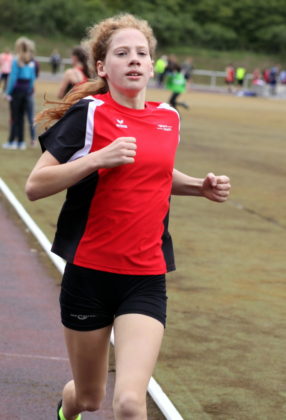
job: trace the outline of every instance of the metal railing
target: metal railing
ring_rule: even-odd
[[[194,76],[198,76],[201,78],[207,79],[205,83],[202,84],[207,85],[211,88],[215,89],[219,86],[223,86],[223,83],[218,83],[219,79],[223,79],[224,81],[225,75],[226,75],[224,71],[217,71],[198,69],[194,69],[192,73],[195,79],[196,77]],[[64,71],[66,67],[67,66],[71,65],[72,62],[70,58],[62,58],[61,61],[60,65],[59,70],[60,73]],[[50,57],[38,56],[37,55],[36,60],[40,63],[44,63],[50,65]],[[245,87],[247,87],[248,81],[252,79],[252,75],[251,74],[247,74],[245,78]],[[194,83],[196,83],[195,80]]]
[[[224,80],[226,75],[225,71],[219,71],[199,69],[194,69],[192,72],[192,84],[195,88],[196,86],[200,87],[201,86],[210,90],[215,90],[220,91],[225,90],[226,86]],[[259,86],[259,87],[251,85],[251,83],[253,76],[250,72],[245,75],[244,81],[242,86],[244,90],[254,90],[260,96],[269,96],[269,85]],[[36,59],[39,63],[44,63],[43,70],[46,71],[51,71],[50,62],[50,57],[41,56],[37,56]],[[62,58],[59,68],[59,74],[63,73],[67,66],[71,66],[72,62],[70,58]],[[281,83],[278,83],[277,88],[283,97],[286,97],[286,85],[282,85]]]

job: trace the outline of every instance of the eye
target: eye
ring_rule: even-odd
[[[145,56],[148,54],[144,51],[140,51],[137,53],[141,56]]]
[[[125,51],[118,51],[117,53],[116,51],[116,55],[120,57],[124,56],[128,53]]]

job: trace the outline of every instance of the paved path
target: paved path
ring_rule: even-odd
[[[61,324],[59,320],[58,301],[59,288],[40,260],[35,250],[31,250],[28,238],[24,235],[22,226],[10,216],[0,200],[0,280],[1,288],[0,303],[1,307],[0,318],[1,331],[0,350],[0,397],[1,419],[22,420],[49,420],[56,419],[55,412],[55,406],[60,397],[61,388],[70,377],[70,371],[63,340]],[[109,376],[109,392],[102,411],[96,415],[88,413],[83,416],[84,419],[105,420],[113,419],[110,408],[112,393],[113,374]]]

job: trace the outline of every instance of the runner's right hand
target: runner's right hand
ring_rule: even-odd
[[[136,138],[132,137],[119,137],[107,146],[95,152],[98,162],[100,168],[110,168],[122,165],[133,163],[135,162],[136,150],[137,146],[136,145]]]

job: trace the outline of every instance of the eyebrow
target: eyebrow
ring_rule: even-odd
[[[131,47],[127,45],[119,45],[121,46],[116,46],[112,49],[116,50],[121,48],[130,49]],[[139,46],[135,46],[135,48],[149,49],[149,47],[145,45],[137,45]]]

